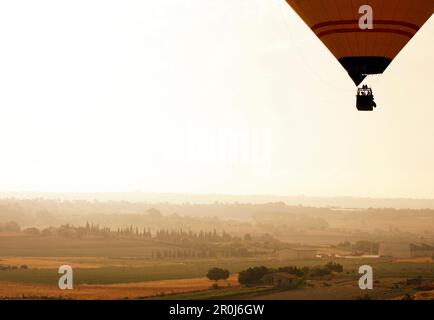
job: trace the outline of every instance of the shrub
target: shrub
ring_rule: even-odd
[[[295,266],[288,266],[286,267],[282,267],[277,269],[278,272],[284,272],[290,274],[295,275],[299,277],[302,277],[308,274],[310,269],[308,267],[300,268],[299,268]]]
[[[331,261],[324,265],[326,266],[324,267],[332,272],[339,272],[337,273],[343,272],[343,266],[341,264]]]
[[[311,271],[310,275],[314,277],[321,277],[326,276],[331,274],[331,271],[327,268],[320,267],[316,267]]]
[[[30,228],[25,229],[23,232],[28,235],[35,236],[40,235],[40,231],[39,229],[34,227],[30,227]]]
[[[20,232],[21,230],[21,229],[18,223],[14,221],[10,221],[5,223],[4,223],[2,227],[2,230],[6,231],[15,232]]]
[[[246,285],[250,285],[257,284],[259,283],[263,276],[269,272],[268,268],[264,266],[259,266],[261,267],[256,267],[250,268],[246,270],[241,271],[239,274],[238,280],[240,284]]]
[[[229,276],[230,274],[228,270],[223,269],[214,267],[214,268],[209,269],[209,270],[206,276],[207,276],[208,279],[216,281],[221,280],[226,280]]]

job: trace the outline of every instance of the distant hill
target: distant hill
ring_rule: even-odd
[[[108,201],[125,201],[136,202],[165,203],[163,202],[178,204],[185,203],[198,204],[221,203],[248,203],[252,204],[276,202],[283,202],[289,205],[300,205],[312,207],[364,208],[392,208],[401,209],[405,208],[416,209],[434,209],[434,199],[391,198],[344,197],[320,197],[298,196],[258,195],[229,195],[207,194],[184,194],[158,193],[126,192],[86,193],[52,193],[30,192],[0,192],[0,198],[11,198],[9,197],[33,199],[35,198],[56,199],[63,199],[70,200],[74,199]]]

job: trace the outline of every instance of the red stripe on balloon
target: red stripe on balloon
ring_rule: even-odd
[[[379,28],[363,30],[359,28],[344,28],[340,29],[334,29],[321,32],[316,35],[321,38],[322,37],[333,34],[344,33],[364,32],[375,33],[389,33],[401,35],[406,36],[410,38],[411,38],[415,35],[413,33],[401,30],[384,28]]]
[[[417,31],[421,28],[419,26],[409,22],[392,20],[374,20],[373,22],[374,24],[389,25],[406,27]],[[331,21],[319,23],[312,26],[311,29],[314,31],[320,28],[332,26],[335,26],[349,24],[357,24],[358,26],[359,20],[338,20],[336,21]]]

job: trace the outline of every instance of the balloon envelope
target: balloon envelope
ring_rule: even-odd
[[[431,16],[434,10],[434,0],[294,0],[286,0],[289,4],[327,47],[347,71],[357,86],[360,84],[368,74],[382,74],[392,61]],[[371,6],[373,15],[373,29],[361,29],[358,22],[363,15],[358,9],[365,5]]]

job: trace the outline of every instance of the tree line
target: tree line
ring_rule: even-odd
[[[334,262],[330,262],[323,266],[307,267],[308,266],[301,267],[293,266],[289,266],[277,268],[269,268],[264,266],[254,267],[249,268],[240,272],[239,271],[239,275],[238,280],[240,284],[248,286],[251,285],[256,285],[261,283],[262,279],[266,274],[279,272],[280,273],[285,273],[296,276],[303,279],[312,278],[319,278],[330,275],[334,272],[340,273],[343,272],[343,267],[341,264]]]
[[[202,231],[194,232],[190,230],[187,231],[182,229],[176,230],[161,229],[151,232],[151,229],[146,227],[142,228],[134,227],[132,225],[122,228],[113,229],[106,227],[102,227],[86,222],[86,226],[74,226],[70,224],[65,224],[58,227],[50,227],[42,229],[32,227],[24,229],[23,232],[30,235],[54,235],[70,237],[76,237],[95,236],[119,238],[121,237],[132,238],[152,239],[171,242],[180,242],[180,243],[188,241],[211,242],[229,242],[235,240],[242,240],[242,238],[233,236],[223,231],[219,233],[215,229],[212,231]],[[18,224],[9,223],[7,229],[19,231],[20,229]],[[245,235],[244,239],[249,239],[250,235]]]

